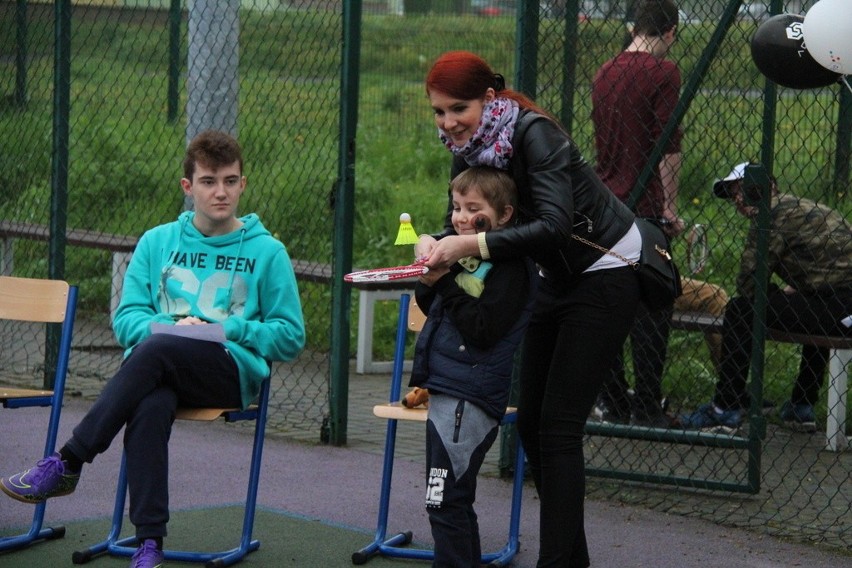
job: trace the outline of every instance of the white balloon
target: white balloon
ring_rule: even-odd
[[[852,73],[852,0],[820,0],[805,14],[803,25],[803,32],[806,49],[817,63],[831,71],[845,75]]]

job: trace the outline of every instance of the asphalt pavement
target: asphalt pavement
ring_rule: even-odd
[[[789,567],[834,568],[852,566],[852,556],[807,545],[788,542],[756,532],[604,501],[586,500],[586,526],[593,567],[655,567],[750,568]],[[259,500],[259,507],[365,532],[367,540],[376,526],[382,460],[374,448],[329,446],[267,435]],[[251,430],[219,421],[212,423],[177,422],[172,436],[170,498],[172,511],[214,507],[243,501],[251,440]],[[92,464],[86,466],[75,494],[49,501],[46,516],[48,524],[109,517],[112,510],[121,443],[120,434],[113,445]],[[46,417],[44,409],[0,410],[0,474],[6,475],[30,466],[43,450],[42,428]],[[422,462],[405,458],[396,460],[389,530],[413,530],[415,542],[429,544],[430,534],[423,506],[425,479]],[[476,506],[480,519],[484,551],[499,549],[506,541],[511,482],[488,474],[480,479]],[[521,516],[521,548],[512,566],[535,567],[537,555],[538,501],[530,484],[525,487]],[[0,530],[28,526],[32,507],[0,496]],[[82,398],[69,398],[63,410],[59,439],[61,445],[92,401]],[[339,551],[340,556],[328,565],[345,565],[352,551]],[[0,554],[0,565],[14,556]],[[106,535],[92,535],[93,542]]]

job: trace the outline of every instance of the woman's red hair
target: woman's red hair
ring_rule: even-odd
[[[440,92],[453,98],[464,100],[480,99],[484,97],[488,88],[493,88],[499,97],[505,97],[516,101],[520,108],[533,110],[546,116],[552,116],[539,107],[525,95],[511,89],[506,89],[503,77],[495,73],[484,59],[470,52],[464,51],[451,51],[443,54],[436,60],[427,75],[425,84],[427,95],[432,91]]]

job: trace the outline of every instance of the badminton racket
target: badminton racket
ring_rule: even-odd
[[[349,283],[370,282],[387,281],[418,277],[428,272],[429,268],[420,263],[412,263],[414,264],[392,267],[378,268],[352,272],[344,276],[344,281]],[[491,227],[491,223],[487,216],[483,215],[478,215],[471,221],[477,232],[488,231]]]
[[[709,255],[709,251],[706,225],[700,224],[694,224],[691,228],[687,237],[688,248],[687,249],[687,258],[688,268],[691,274],[696,274],[700,272],[705,268]]]
[[[352,283],[387,281],[418,277],[428,272],[428,267],[422,264],[414,263],[414,264],[392,267],[386,267],[357,271],[344,275],[344,281]]]

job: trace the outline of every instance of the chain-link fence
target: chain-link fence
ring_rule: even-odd
[[[57,104],[61,105],[63,42],[54,38],[64,3],[0,2],[0,24],[11,32],[0,37],[0,208],[0,221],[15,222],[14,275],[47,276],[52,242],[22,234],[52,224],[57,180],[67,176],[66,230],[87,230],[85,244],[66,247],[64,278],[81,286],[82,304],[77,327],[71,385],[85,395],[94,395],[119,364],[121,354],[109,329],[114,254],[126,237],[136,238],[148,227],[174,219],[184,205],[178,182],[183,149],[204,93],[192,92],[206,82],[193,78],[197,23],[214,21],[238,48],[235,129],[245,150],[248,185],[243,210],[260,212],[265,224],[283,240],[293,258],[327,266],[340,251],[333,251],[340,104],[345,94],[340,89],[342,3],[313,0],[228,3],[236,22],[203,14],[204,1],[177,6],[165,1],[76,3],[69,15],[68,160],[56,161]],[[354,230],[351,249],[355,266],[375,266],[408,258],[409,252],[392,246],[399,213],[409,211],[419,232],[437,230],[442,224],[449,157],[438,141],[422,82],[432,60],[448,49],[467,49],[483,55],[512,85],[526,90],[563,121],[589,161],[596,162],[590,85],[598,68],[624,48],[631,11],[628,1],[517,1],[389,0],[362,2]],[[750,39],[771,12],[805,13],[812,1],[769,4],[682,0],[676,42],[667,56],[681,71],[683,149],[678,212],[689,228],[700,225],[707,234],[708,255],[702,271],[691,275],[685,237],[672,242],[682,272],[736,296],[736,278],[749,224],[728,201],[712,197],[711,184],[743,161],[767,164],[782,190],[833,208],[848,219],[848,148],[841,135],[849,126],[849,96],[840,85],[804,90],[769,87],[750,57]],[[811,433],[791,432],[777,415],[799,373],[800,344],[768,340],[763,361],[763,399],[777,403],[763,422],[750,420],[734,435],[643,436],[643,429],[623,423],[588,436],[589,471],[607,477],[625,475],[637,481],[666,477],[679,491],[602,479],[592,484],[590,493],[846,548],[852,546],[846,525],[852,504],[848,475],[852,453],[825,451],[828,387],[840,377],[825,381],[814,405],[817,429]],[[300,281],[309,338],[308,350],[297,362],[277,368],[270,424],[277,429],[310,433],[317,440],[328,414],[332,295],[328,282]],[[711,349],[721,330],[682,323],[671,329],[661,386],[670,414],[688,414],[713,397],[718,369]],[[377,314],[376,349],[390,354],[395,320],[392,308]],[[689,479],[718,479],[720,492],[696,489]],[[207,58],[201,68],[220,73],[224,62]],[[632,357],[628,347],[626,378],[633,385]],[[18,339],[3,335],[3,352]]]

